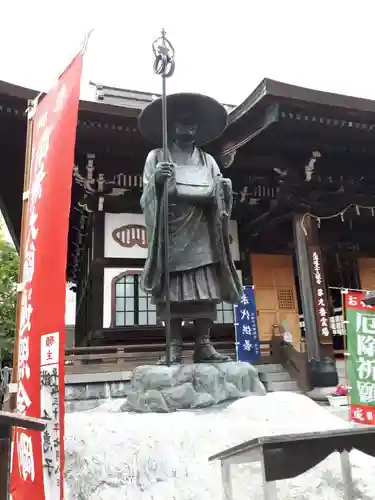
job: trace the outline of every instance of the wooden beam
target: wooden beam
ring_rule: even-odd
[[[226,137],[221,149],[220,153],[222,156],[229,155],[249,142],[260,134],[271,125],[279,120],[279,108],[277,104],[273,104],[267,108],[257,120],[250,125],[241,127],[236,123],[233,128],[238,129],[230,135],[232,137]]]
[[[44,430],[47,424],[46,420],[39,419],[31,417],[23,416],[19,414],[0,410],[0,429],[5,426],[12,427],[21,427],[26,429],[42,431]],[[0,438],[2,438],[1,434]]]

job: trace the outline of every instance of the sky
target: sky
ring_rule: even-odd
[[[265,77],[307,87],[375,99],[374,41],[373,37],[375,6],[373,0],[254,0],[191,0],[184,2],[174,0],[108,0],[100,2],[96,0],[13,0],[2,5],[2,24],[0,32],[0,79],[39,90],[47,90],[75,53],[87,31],[94,29],[85,58],[84,79],[82,98],[90,97],[89,81],[131,89],[160,92],[161,79],[153,74],[151,44],[164,27],[176,50],[176,72],[168,82],[168,92],[184,91],[203,92],[227,104],[240,104]]]
[[[9,231],[2,215],[0,210],[0,237],[4,238],[4,240],[13,245],[13,241]]]

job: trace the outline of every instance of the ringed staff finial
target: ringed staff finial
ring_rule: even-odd
[[[173,46],[166,36],[165,30],[163,29],[160,37],[153,42],[152,48],[155,58],[153,67],[154,73],[162,77],[162,124],[163,146],[163,160],[164,162],[168,161],[168,151],[167,122],[167,110],[166,87],[166,79],[172,76],[175,70],[175,62],[174,58],[175,54],[175,50]]]
[[[166,37],[166,33],[164,29],[163,29],[160,37],[153,42],[152,47],[153,52],[155,57],[154,66],[154,70],[155,74],[160,75],[164,78],[169,78],[174,74],[175,66],[174,55],[175,57],[175,50],[173,46],[170,41]]]

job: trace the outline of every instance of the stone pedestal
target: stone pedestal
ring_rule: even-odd
[[[252,394],[265,395],[266,391],[258,376],[256,368],[248,363],[231,362],[212,364],[196,364],[176,365],[168,367],[164,366],[140,366],[135,369],[131,381],[131,387],[128,393],[127,402],[123,407],[123,411],[150,412],[171,412],[183,409],[190,409],[207,407],[230,400],[241,398]]]

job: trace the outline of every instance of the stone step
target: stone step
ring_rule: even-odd
[[[267,388],[268,392],[288,391],[289,392],[300,392],[299,388],[297,384],[294,380],[290,380],[288,381],[274,381],[266,383]]]
[[[340,363],[336,362],[336,368],[339,374],[340,373],[345,373],[347,369],[345,363]]]
[[[276,381],[276,382],[281,381],[279,382],[285,381],[289,381],[292,379],[287,371],[282,371],[284,372],[272,372],[260,373],[259,376],[260,380],[266,383]]]
[[[255,366],[259,374],[262,373],[280,373],[285,371],[281,364],[261,364]]]

